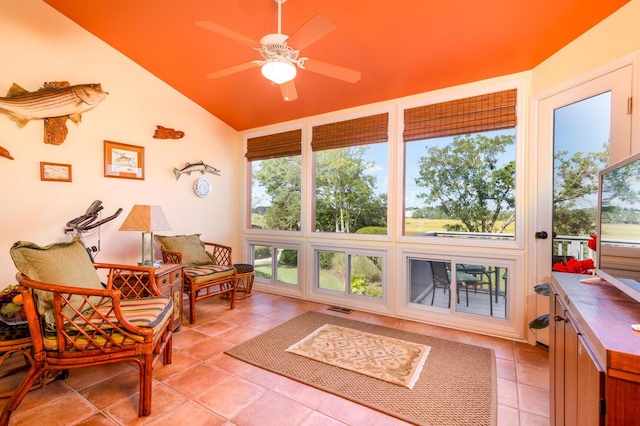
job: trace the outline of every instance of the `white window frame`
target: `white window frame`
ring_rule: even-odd
[[[308,270],[305,281],[309,298],[315,301],[334,305],[343,306],[348,299],[348,306],[351,308],[380,313],[388,315],[391,311],[392,303],[391,275],[389,270],[391,249],[385,248],[374,248],[341,243],[333,244],[311,243],[308,247],[307,252],[312,260],[313,266]],[[362,295],[350,294],[346,291],[342,293],[320,288],[318,283],[319,271],[318,252],[337,252],[344,253],[346,257],[350,255],[369,256],[374,256],[382,258],[382,295],[380,299]]]
[[[394,109],[390,107],[384,108],[376,108],[355,114],[342,115],[338,118],[334,117],[311,121],[307,125],[307,135],[312,135],[313,127],[325,124],[330,124],[339,121],[346,121],[379,114],[388,113],[389,121],[387,147],[388,168],[387,175],[388,180],[387,193],[387,231],[386,235],[325,232],[315,232],[315,230],[310,228],[308,233],[310,238],[317,238],[320,240],[332,239],[333,240],[359,240],[382,241],[391,242],[392,229],[393,225],[391,221],[394,197],[392,197],[393,189],[395,185],[393,178],[396,166],[393,146],[394,113]],[[307,145],[309,166],[311,171],[309,177],[307,189],[309,210],[308,221],[310,227],[315,225],[315,157],[311,147],[311,136],[308,136]],[[305,142],[303,138],[303,155],[305,152]]]
[[[400,243],[418,243],[438,245],[447,245],[463,247],[525,249],[525,233],[526,187],[525,183],[526,175],[525,141],[526,129],[526,88],[524,80],[516,80],[497,85],[485,86],[472,90],[464,90],[399,105],[397,138],[398,150],[398,157],[402,162],[397,171],[398,193],[401,198],[395,205],[396,209],[395,233],[397,236],[396,241]],[[404,204],[405,190],[405,143],[403,139],[404,123],[402,118],[406,109],[492,93],[510,89],[517,89],[516,115],[518,122],[515,139],[516,149],[515,161],[516,167],[515,194],[516,215],[515,224],[515,238],[507,240],[479,239],[463,237],[459,238],[455,237],[447,238],[428,236],[408,236],[404,235],[405,208]]]
[[[243,163],[244,188],[247,190],[242,198],[244,218],[243,222],[243,234],[247,236],[263,236],[267,235],[278,236],[292,236],[301,238],[304,232],[307,215],[305,215],[304,211],[305,184],[305,143],[306,139],[305,126],[298,125],[274,127],[262,131],[243,135],[243,156],[247,151],[247,147],[248,139],[277,133],[281,133],[296,130],[301,130],[301,143],[302,147],[301,158],[301,204],[300,231],[269,229],[257,229],[251,227],[251,217],[252,177],[251,162],[244,158]]]
[[[245,249],[245,253],[248,253],[250,258],[248,262],[254,266],[255,262],[253,254],[252,246],[268,246],[273,249],[283,249],[298,250],[298,257],[297,284],[292,284],[275,281],[275,275],[272,275],[271,281],[254,275],[254,282],[253,289],[292,297],[303,298],[305,295],[305,286],[303,282],[304,272],[304,264],[305,254],[303,249],[303,245],[297,242],[279,240],[265,239],[246,239],[244,245]],[[272,274],[274,272],[275,262],[272,265]]]
[[[477,251],[451,248],[447,250],[439,250],[417,249],[413,247],[398,248],[396,255],[396,262],[399,266],[396,270],[396,282],[403,284],[396,286],[396,298],[395,311],[397,316],[411,319],[415,319],[452,328],[457,328],[475,332],[517,339],[524,339],[526,335],[525,323],[525,310],[521,301],[524,301],[524,286],[517,283],[522,283],[525,277],[524,270],[525,258],[524,253],[493,252],[489,253],[485,250],[482,258]],[[408,269],[410,260],[438,261],[449,262],[453,265],[458,264],[489,265],[508,269],[507,283],[506,318],[492,317],[468,313],[456,310],[456,304],[452,303],[450,308],[445,308],[414,303],[409,301],[409,284]],[[450,292],[456,294],[455,282],[452,282]]]

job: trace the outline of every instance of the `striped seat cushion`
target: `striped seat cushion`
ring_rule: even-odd
[[[67,327],[66,331],[74,341],[76,345],[83,349],[90,349],[125,344],[131,344],[143,340],[142,336],[126,336],[122,333],[113,332],[113,326],[108,322],[119,323],[110,303],[102,306],[97,309],[102,315],[96,315],[92,317],[89,324],[76,321],[74,326]],[[138,299],[127,299],[119,301],[122,315],[131,323],[142,328],[152,328],[155,334],[161,332],[173,315],[173,303],[171,298],[163,297],[151,297]],[[44,334],[44,345],[46,350],[58,350],[58,343],[56,331],[51,327],[47,327]],[[89,313],[84,314],[88,317]]]
[[[190,276],[196,284],[198,284],[213,280],[232,276],[235,271],[234,267],[230,265],[199,265],[195,266],[188,266],[184,268],[184,273]]]

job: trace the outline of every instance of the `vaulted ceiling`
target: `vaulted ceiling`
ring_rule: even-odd
[[[216,79],[206,77],[213,72],[262,58],[260,53],[243,43],[196,25],[193,21],[209,21],[256,41],[266,34],[277,33],[278,5],[275,0],[87,0],[83,1],[45,0],[51,6],[237,130],[243,130],[370,103],[392,99],[446,87],[532,69],[631,0],[400,0],[288,0],[282,6],[282,33],[291,35],[316,13],[331,19],[336,28],[302,50],[301,56],[336,65],[361,72],[361,77],[355,84],[307,70],[299,70],[295,82],[298,99],[284,102],[280,88],[262,77],[259,66]]]

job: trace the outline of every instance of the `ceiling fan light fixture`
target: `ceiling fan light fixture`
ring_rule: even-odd
[[[291,62],[277,58],[267,60],[262,66],[261,71],[264,77],[276,84],[282,84],[294,79],[297,73],[296,66]]]

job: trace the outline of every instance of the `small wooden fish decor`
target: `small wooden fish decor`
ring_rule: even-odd
[[[174,167],[174,173],[177,181],[184,172],[189,175],[193,172],[200,172],[201,174],[210,173],[217,175],[220,175],[220,170],[217,169],[211,166],[206,164],[202,160],[193,164],[187,162],[183,168],[179,169]]]
[[[66,120],[69,119],[77,124],[81,121],[81,114],[97,106],[109,93],[103,91],[100,84],[85,84],[72,86],[65,81],[45,82],[42,88],[31,93],[14,83],[9,90],[6,97],[0,97],[0,112],[8,114],[10,118],[16,121],[19,127],[23,127],[27,122],[33,119],[44,119],[44,143],[58,145],[64,142],[67,135]]]
[[[9,151],[4,148],[0,146],[0,156],[5,157],[11,160],[15,159],[10,155]]]
[[[160,139],[179,139],[184,137],[185,133],[182,131],[177,131],[174,129],[168,128],[162,127],[164,126],[157,125],[153,138]]]

